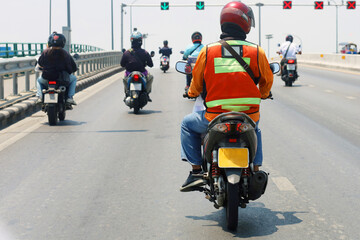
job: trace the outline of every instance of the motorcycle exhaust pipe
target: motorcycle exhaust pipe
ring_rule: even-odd
[[[60,86],[59,89],[61,92],[65,92],[66,91],[66,87],[64,86]]]
[[[248,194],[249,196],[249,200],[255,200],[259,198],[260,198],[261,195],[264,194],[267,184],[268,180],[268,175],[266,172],[259,170],[261,171],[255,172],[255,173],[251,178],[249,186],[249,190]]]

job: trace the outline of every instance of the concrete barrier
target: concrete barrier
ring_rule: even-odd
[[[298,55],[297,58],[299,64],[306,64],[319,66],[333,68],[350,70],[355,71],[360,71],[360,55],[342,54],[333,54],[313,53],[305,53],[307,54]]]

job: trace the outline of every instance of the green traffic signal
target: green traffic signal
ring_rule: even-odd
[[[161,10],[169,10],[169,2],[161,2]]]
[[[205,1],[197,1],[196,4],[196,9],[199,10],[204,10],[205,5],[204,2]]]

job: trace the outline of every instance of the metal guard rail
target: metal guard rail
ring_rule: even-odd
[[[29,92],[32,89],[36,89],[36,79],[39,77],[40,73],[34,71],[35,66],[37,57],[26,57],[22,58],[0,59],[0,100],[4,101],[8,101],[7,97],[20,97],[19,92],[18,81],[20,76],[24,77],[25,87],[21,91]],[[105,51],[107,52],[81,53],[79,54],[79,58],[75,61],[78,66],[78,70],[75,74],[79,76],[87,75],[91,73],[100,71],[101,70],[119,66],[121,61],[122,53],[121,51]],[[4,91],[4,81],[11,81],[12,77],[12,92],[10,89],[10,95],[5,96]],[[32,87],[30,81],[30,76],[35,76],[32,82]],[[0,107],[4,104],[0,104]]]
[[[24,57],[27,56],[35,56],[41,54],[44,49],[46,49],[47,45],[46,43],[0,43],[0,58]],[[82,44],[71,44],[71,52],[74,53],[95,52],[100,51],[104,51],[103,49],[96,47],[88,45]]]

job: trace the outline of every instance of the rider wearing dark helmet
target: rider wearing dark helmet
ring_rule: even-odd
[[[200,32],[196,31],[191,36],[192,44],[188,46],[184,52],[183,56],[183,60],[188,60],[188,58],[192,58],[195,61],[197,57],[201,50],[204,46],[202,43],[202,35]],[[190,75],[186,75],[187,79],[185,90],[186,92],[189,87],[191,82],[192,76]]]
[[[125,51],[122,57],[121,62],[121,66],[126,68],[125,76],[123,80],[124,86],[125,95],[124,102],[129,93],[127,87],[127,82],[129,74],[134,71],[138,71],[143,73],[147,78],[146,86],[146,90],[148,95],[148,101],[152,101],[149,96],[153,80],[153,76],[145,69],[146,66],[153,67],[153,62],[150,55],[146,50],[141,48],[143,36],[140,32],[137,31],[131,34],[130,40],[131,42],[131,47],[129,50]]]
[[[39,58],[37,63],[39,67],[42,71],[42,75],[37,80],[37,89],[38,103],[42,102],[42,89],[46,88],[48,81],[54,80],[58,80],[61,72],[67,72],[69,75],[69,79],[68,94],[66,102],[69,104],[77,105],[73,98],[75,92],[77,79],[75,75],[71,74],[77,71],[77,66],[74,60],[68,52],[63,49],[66,43],[66,39],[64,35],[54,32],[48,37],[48,48],[44,50]]]
[[[243,112],[249,115],[256,124],[257,144],[257,150],[254,162],[254,171],[258,171],[262,163],[262,147],[260,130],[258,128],[260,104],[261,99],[269,98],[273,80],[273,75],[264,51],[261,47],[245,40],[251,28],[255,26],[254,17],[252,9],[243,3],[238,1],[234,1],[225,5],[221,12],[220,21],[222,33],[220,37],[222,42],[223,40],[241,56],[248,66],[243,67],[229,51],[219,42],[212,43],[203,48],[199,54],[194,68],[192,72],[193,79],[187,95],[190,97],[196,97],[202,94],[206,110],[195,112],[186,116],[181,125],[181,156],[182,160],[187,161],[192,165],[192,170],[185,182],[179,190],[184,192],[192,191],[206,183],[202,173],[201,140],[201,135],[206,132],[209,122],[221,113],[233,111]],[[249,67],[253,73],[253,77],[244,69]]]
[[[159,49],[159,54],[161,54],[165,56],[170,57],[170,56],[172,53],[172,48],[169,48],[168,45],[168,41],[166,40],[164,40],[163,43],[164,46],[163,47]]]

